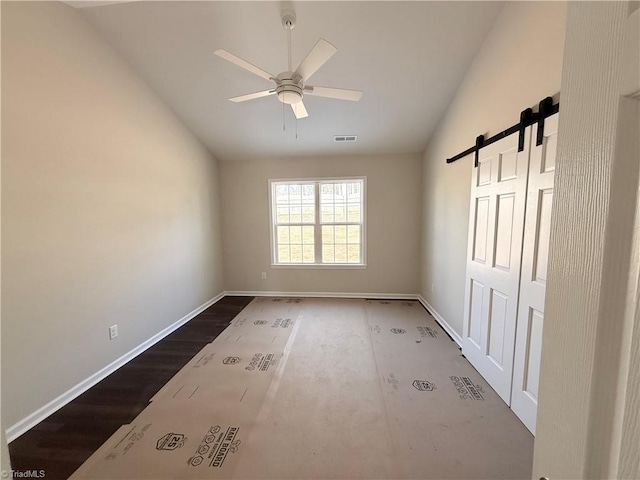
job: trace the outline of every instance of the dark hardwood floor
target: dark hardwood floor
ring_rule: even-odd
[[[238,314],[254,297],[225,297],[180,328],[116,371],[33,428],[9,444],[12,469],[21,471],[30,470],[45,470],[46,479],[66,479],[123,424],[130,423],[148,404],[151,397],[166,383],[199,351],[218,336]]]

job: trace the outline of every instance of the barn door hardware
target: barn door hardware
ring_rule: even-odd
[[[522,152],[524,150],[525,136],[525,131],[527,127],[533,116],[533,111],[530,107],[521,112],[520,119],[519,129],[518,148],[518,152]]]
[[[519,132],[518,145],[518,151],[524,150],[525,129],[530,126],[537,123],[536,145],[541,145],[544,135],[544,127],[545,119],[554,114],[559,112],[559,103],[553,104],[552,97],[547,97],[539,103],[538,112],[533,112],[531,108],[524,109],[520,115],[520,122],[493,136],[487,139],[483,135],[477,136],[475,145],[460,153],[446,160],[447,164],[452,163],[474,152],[474,167],[478,166],[480,149],[504,138],[514,133]]]
[[[539,103],[538,120],[536,140],[536,146],[542,145],[544,136],[544,128],[545,118],[551,115],[549,113],[553,108],[553,101],[551,97],[547,97]]]
[[[479,153],[480,149],[484,146],[484,137],[483,135],[479,135],[476,139],[475,150],[475,154],[474,167],[478,167],[479,161]]]

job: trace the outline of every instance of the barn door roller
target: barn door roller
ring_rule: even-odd
[[[559,112],[559,103],[553,105],[553,98],[547,97],[539,102],[538,111],[534,113],[532,109],[528,108],[522,111],[520,115],[520,122],[493,136],[487,139],[483,135],[479,135],[476,139],[476,144],[464,151],[446,160],[447,164],[452,163],[474,152],[474,167],[478,166],[480,149],[504,138],[514,133],[519,132],[518,147],[518,151],[524,151],[525,128],[537,123],[536,145],[541,145],[544,137],[544,127],[545,119],[554,114]]]
[[[544,128],[545,118],[551,115],[551,110],[553,110],[553,101],[551,97],[547,97],[539,103],[539,110],[538,114],[537,127],[536,146],[542,145],[544,136]]]

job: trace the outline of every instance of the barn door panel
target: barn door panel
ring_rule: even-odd
[[[524,151],[518,152],[518,133],[511,135],[480,150],[478,167],[474,169],[472,178],[463,335],[463,353],[507,404],[511,402],[511,389],[515,341],[524,217],[529,160],[529,148],[531,129],[526,132]]]
[[[547,266],[554,181],[558,120],[559,113],[546,119],[542,145],[531,147],[531,151],[521,272],[519,305],[518,311],[511,408],[531,432],[535,434],[539,375],[541,352]]]

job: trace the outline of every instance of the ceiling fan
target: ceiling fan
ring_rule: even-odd
[[[291,31],[295,26],[295,17],[291,14],[283,14],[282,19],[283,26],[287,31],[288,57],[288,70],[278,74],[274,75],[222,49],[213,52],[218,56],[246,70],[267,80],[274,82],[275,86],[271,89],[229,98],[233,102],[242,102],[275,94],[282,103],[291,105],[293,111],[297,119],[308,117],[308,113],[302,101],[304,95],[308,95],[353,101],[359,101],[363,93],[362,91],[306,85],[306,83],[317,70],[337,52],[337,48],[327,41],[321,38],[302,61],[295,71],[292,71],[291,58]]]

